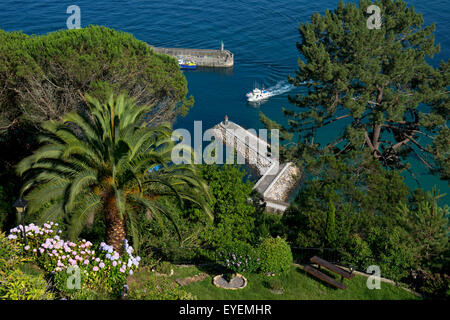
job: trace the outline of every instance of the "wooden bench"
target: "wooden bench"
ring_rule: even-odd
[[[331,285],[343,290],[346,289],[346,286],[333,278],[321,272],[313,267],[309,265],[305,265],[304,268],[305,271],[310,274],[326,282]]]
[[[343,281],[343,278],[351,279],[354,277],[354,273],[350,273],[343,269],[335,265],[331,264],[331,263],[316,256],[315,256],[310,259],[311,262],[316,264],[319,265],[319,270],[321,266],[331,271],[340,275],[341,275]]]

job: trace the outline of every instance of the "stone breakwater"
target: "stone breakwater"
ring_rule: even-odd
[[[283,212],[288,206],[289,195],[299,181],[301,173],[300,169],[292,163],[281,164],[278,158],[272,155],[268,150],[271,150],[271,146],[264,140],[258,137],[253,133],[230,121],[226,120],[213,127],[215,137],[223,141],[228,146],[234,149],[239,156],[243,157],[243,161],[238,163],[247,163],[258,171],[260,178],[255,185],[254,188],[263,195],[268,210]]]
[[[234,149],[242,159],[242,162],[246,161],[249,165],[258,170],[259,175],[264,175],[274,164],[278,164],[278,159],[271,156],[269,152],[270,146],[267,142],[259,138],[255,135],[236,124],[230,121],[226,125],[222,122],[213,127],[216,137],[220,139],[228,146]]]
[[[168,55],[176,58],[180,57],[181,58],[190,60],[195,62],[198,66],[203,67],[225,68],[234,67],[234,54],[228,50],[197,49],[181,48],[168,48],[156,47],[150,46],[154,51],[160,53]]]
[[[276,201],[287,202],[291,191],[298,181],[300,176],[300,169],[292,163],[287,163],[285,169],[279,172],[278,177],[274,179],[274,182],[266,190],[263,195],[266,199]]]

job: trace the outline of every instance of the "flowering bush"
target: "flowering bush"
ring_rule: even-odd
[[[246,243],[242,242],[236,242],[230,245],[229,245],[217,250],[216,256],[219,263],[220,263],[229,270],[233,272],[255,272],[258,270],[260,263],[260,259],[257,254],[256,250]]]
[[[107,286],[109,290],[118,294],[121,290],[126,281],[128,275],[132,275],[134,271],[139,266],[140,256],[133,257],[133,249],[124,238],[124,253],[121,255],[110,246],[103,242],[99,246],[96,251],[91,241],[82,240],[77,242],[65,241],[58,237],[62,230],[57,230],[58,223],[48,222],[41,227],[31,224],[25,227],[25,233],[27,237],[27,246],[22,241],[23,229],[22,225],[10,230],[9,240],[17,242],[20,245],[27,256],[31,257],[45,270],[55,275],[56,285],[61,291],[69,294],[71,289],[67,287],[67,273],[72,274],[73,268],[79,268],[83,286],[91,287],[95,287],[102,283]],[[66,269],[72,267],[70,271]]]

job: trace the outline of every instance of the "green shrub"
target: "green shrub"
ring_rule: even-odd
[[[364,240],[357,234],[353,234],[349,241],[349,245],[347,250],[342,252],[342,263],[349,266],[351,265],[355,267],[359,270],[366,270],[368,266],[373,263],[372,259],[373,255],[371,250],[369,244]]]
[[[51,293],[47,293],[47,283],[44,278],[43,272],[34,265],[28,263],[29,259],[26,259],[21,256],[21,251],[18,245],[8,240],[4,233],[0,233],[0,299],[15,300],[43,300],[52,299],[53,295]]]
[[[6,237],[4,233],[0,233],[0,275],[7,271],[6,270],[10,269],[12,270],[16,268],[18,263],[21,261],[20,254],[20,250],[19,246],[13,243]]]
[[[259,214],[254,206],[248,203],[248,199],[251,197],[252,191],[254,185],[250,182],[245,180],[246,173],[242,167],[231,165],[202,165],[202,177],[208,184],[213,198],[210,204],[211,208],[214,213],[214,222],[207,227],[202,236],[207,244],[214,247],[222,247],[230,244],[236,241],[241,241],[251,243],[255,241],[255,217]]]
[[[155,271],[159,273],[166,274],[170,274],[170,273],[173,268],[173,267],[171,263],[167,261],[164,261],[160,263],[155,267]]]
[[[290,247],[286,241],[280,237],[274,238],[269,237],[265,239],[262,243],[259,248],[259,252],[261,257],[261,262],[260,266],[262,272],[267,273],[283,274],[288,272],[293,261],[292,253]]]
[[[417,272],[414,272],[416,275],[412,281],[415,290],[423,294],[428,298],[435,299],[450,299],[450,277],[446,274],[433,273],[431,272],[421,270]]]
[[[5,300],[49,300],[55,298],[52,293],[47,292],[47,283],[44,278],[43,274],[35,275],[25,273],[18,269],[17,269],[0,277],[0,299]]]
[[[147,270],[144,269],[136,273],[128,280],[129,290],[128,299],[135,300],[194,300],[196,297],[180,288],[174,281],[166,277],[158,277]]]
[[[112,287],[109,282],[100,278],[90,279],[87,282],[87,276],[84,272],[80,272],[80,286],[77,288],[74,283],[68,278],[73,275],[65,270],[60,272],[56,272],[54,276],[54,286],[63,297],[70,300],[101,300],[114,299],[119,297],[119,292]],[[73,285],[71,286],[68,285],[68,280]]]
[[[233,272],[249,272],[247,273],[255,272],[258,270],[260,263],[260,259],[258,256],[258,252],[250,245],[244,242],[236,241],[229,245],[223,247],[217,250],[217,261],[229,270]]]

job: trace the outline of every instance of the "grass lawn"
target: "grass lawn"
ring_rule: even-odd
[[[189,284],[182,288],[195,295],[201,300],[222,300],[233,299],[260,300],[264,299],[273,300],[281,299],[286,300],[345,300],[349,299],[354,300],[402,300],[419,299],[418,297],[396,286],[381,282],[381,290],[369,290],[366,285],[367,278],[362,276],[357,275],[351,280],[346,279],[344,282],[347,286],[346,290],[336,289],[314,278],[307,274],[299,267],[293,265],[288,275],[279,279],[284,289],[284,294],[277,294],[272,292],[268,283],[269,277],[259,274],[243,274],[248,280],[248,284],[244,289],[236,290],[229,290],[218,288],[213,285],[211,276],[202,281]],[[172,279],[192,276],[203,272],[207,272],[212,275],[220,274],[210,270],[206,270],[202,267],[189,267],[181,268],[177,267]]]

